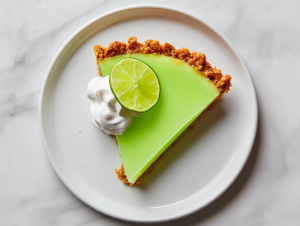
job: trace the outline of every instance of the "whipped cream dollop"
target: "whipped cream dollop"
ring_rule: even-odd
[[[88,84],[87,94],[88,98],[92,101],[90,108],[92,115],[92,120],[95,125],[99,128],[106,133],[110,135],[119,135],[123,133],[127,128],[132,120],[133,114],[129,111],[123,108],[116,99],[113,94],[110,87],[109,80],[109,76],[103,77],[94,77]]]

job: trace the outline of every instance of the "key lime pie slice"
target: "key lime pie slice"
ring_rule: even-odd
[[[204,114],[206,109],[212,109],[213,104],[216,100],[220,100],[223,94],[229,91],[231,84],[231,75],[222,76],[221,70],[214,68],[206,61],[206,57],[203,53],[191,52],[186,48],[176,49],[169,43],[161,44],[156,40],[147,40],[144,44],[138,43],[136,37],[130,37],[127,44],[117,41],[110,44],[107,48],[97,45],[94,48],[100,76],[93,79],[88,86],[88,96],[92,101],[91,110],[94,124],[108,134],[116,135],[121,154],[122,162],[121,168],[116,170],[117,175],[125,184],[136,185],[140,183],[141,177],[151,169],[153,164],[164,152],[170,146],[178,139],[183,132],[187,131],[199,116]]]

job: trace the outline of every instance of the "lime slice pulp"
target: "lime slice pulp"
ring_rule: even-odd
[[[111,71],[110,78],[110,84],[112,91],[114,95],[118,101],[125,109],[136,112],[145,112],[149,110],[156,105],[159,99],[160,93],[160,86],[158,78],[154,71],[146,64],[141,61],[132,58],[128,58],[120,61],[114,65]]]

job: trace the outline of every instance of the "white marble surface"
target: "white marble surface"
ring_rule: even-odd
[[[256,89],[259,107],[259,121],[257,135],[252,154],[244,169],[234,184],[216,201],[204,209],[188,217],[161,225],[201,225],[210,226],[221,225],[226,226],[241,225],[245,226],[256,225],[278,226],[285,225],[299,225],[300,219],[299,211],[300,207],[300,151],[300,104],[299,73],[296,68],[300,62],[300,25],[300,2],[296,0],[236,1],[157,0],[152,2],[139,0],[105,1],[98,0],[76,1],[55,1],[12,0],[0,2],[0,153],[0,225],[24,225],[39,226],[55,225],[59,226],[74,225],[133,225],[103,215],[90,208],[77,199],[64,185],[55,174],[43,149],[39,133],[37,113],[39,93],[44,76],[52,58],[66,39],[79,27],[91,19],[109,10],[138,3],[157,3],[174,6],[191,12],[203,18],[226,35],[238,49],[250,70]]]

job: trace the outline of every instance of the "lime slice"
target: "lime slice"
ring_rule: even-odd
[[[112,91],[114,95],[118,101],[125,109],[136,112],[145,112],[149,110],[156,105],[159,99],[160,93],[160,86],[158,78],[154,71],[146,64],[141,61],[132,58],[128,58],[120,61],[114,65],[111,71],[110,78],[110,84]]]

